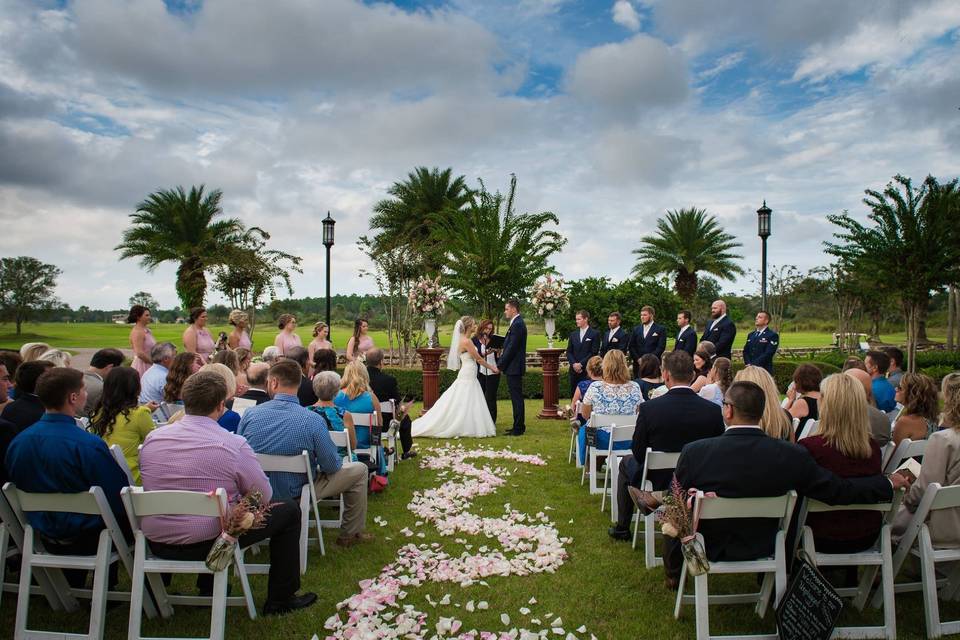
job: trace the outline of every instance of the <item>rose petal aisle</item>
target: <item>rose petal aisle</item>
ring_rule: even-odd
[[[534,597],[520,610],[534,628],[511,625],[509,613],[500,614],[503,629],[495,631],[468,629],[454,616],[440,616],[435,620],[411,604],[403,604],[410,590],[428,582],[456,584],[464,588],[486,584],[484,579],[493,576],[523,576],[556,571],[568,557],[565,547],[571,540],[563,537],[544,511],[531,515],[514,510],[508,502],[499,517],[483,517],[467,511],[474,498],[493,494],[512,473],[502,466],[476,466],[466,460],[502,461],[541,466],[547,464],[540,456],[486,448],[467,449],[460,445],[447,445],[422,458],[421,468],[438,472],[440,478],[453,476],[438,487],[415,493],[407,508],[418,518],[417,525],[432,524],[442,536],[468,535],[481,536],[497,542],[498,547],[484,545],[476,548],[462,537],[454,540],[466,550],[455,556],[447,553],[442,545],[411,542],[401,547],[394,562],[384,567],[376,578],[360,581],[359,592],[338,604],[338,612],[325,622],[328,640],[451,638],[462,640],[531,640],[550,636],[573,640],[593,637],[583,626],[570,633],[563,628],[563,619],[549,611],[540,618],[530,609],[538,603]],[[488,602],[474,598],[462,605],[467,612],[488,609]],[[452,606],[448,593],[436,602],[427,594],[426,601],[434,607]],[[405,528],[400,533],[409,538],[425,536]]]

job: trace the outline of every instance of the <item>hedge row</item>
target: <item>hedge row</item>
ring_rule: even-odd
[[[951,371],[960,370],[960,351],[931,350],[933,351],[921,351],[916,354],[917,366],[918,370],[931,369],[947,369]],[[815,356],[818,361],[841,367],[846,360],[852,354],[837,351],[826,353],[820,353]]]
[[[422,373],[420,369],[385,368],[384,371],[396,377],[400,394],[422,401]],[[543,373],[541,369],[528,368],[523,380],[524,398],[539,399],[543,397]],[[799,363],[787,361],[774,363],[774,377],[781,392],[785,392]],[[440,387],[441,393],[450,386],[457,376],[457,371],[440,369]],[[566,370],[561,370],[559,389],[561,399],[570,397],[568,379]],[[817,362],[809,362],[819,368],[825,376],[841,371],[838,367],[827,363]],[[506,382],[502,379],[498,391],[498,399],[509,399]],[[740,363],[734,363],[734,370],[739,371],[744,365]]]

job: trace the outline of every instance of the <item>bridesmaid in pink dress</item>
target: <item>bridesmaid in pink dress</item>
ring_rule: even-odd
[[[297,347],[302,347],[302,342],[300,337],[295,332],[297,324],[296,318],[290,314],[282,314],[278,319],[278,326],[281,330],[276,337],[274,344],[279,350],[282,355],[287,355],[290,348]]]
[[[133,305],[126,322],[135,324],[130,333],[129,339],[134,355],[132,366],[141,376],[153,365],[150,354],[156,343],[156,341],[147,325],[151,322],[151,315],[149,309],[142,305]]]
[[[357,359],[375,346],[374,342],[368,334],[368,322],[362,318],[355,319],[355,325],[353,335],[347,343],[346,352],[346,359],[351,362]]]
[[[185,350],[199,355],[202,359],[203,363],[207,363],[215,350],[215,343],[208,329],[206,329],[207,319],[207,312],[205,308],[198,307],[191,310],[190,317],[190,326],[183,332],[183,341]]]
[[[239,348],[252,350],[252,342],[248,332],[249,322],[249,318],[248,314],[240,310],[233,310],[230,314],[228,319],[230,324],[235,327],[228,338],[228,344],[229,348],[235,350]]]

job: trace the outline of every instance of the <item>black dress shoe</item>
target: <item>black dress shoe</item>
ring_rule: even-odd
[[[280,602],[268,601],[264,604],[263,611],[263,615],[282,615],[290,612],[308,607],[315,603],[317,599],[317,595],[311,591],[300,595],[294,595],[289,600]]]
[[[610,527],[608,530],[608,535],[612,538],[616,540],[625,541],[629,541],[631,538],[631,533],[629,529],[624,530],[617,527]]]
[[[401,454],[401,459],[404,460],[414,458],[418,455],[416,451],[408,451],[408,452]]]
[[[504,435],[509,436],[519,436],[523,434],[519,432],[509,431],[504,434]]]

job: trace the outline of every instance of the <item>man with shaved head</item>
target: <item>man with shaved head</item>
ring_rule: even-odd
[[[866,371],[856,368],[850,368],[843,373],[857,380],[863,385],[866,395],[868,403],[868,411],[871,433],[871,437],[881,448],[891,441],[892,426],[888,416],[877,408],[872,393],[872,378]]]
[[[238,397],[243,399],[255,401],[257,405],[262,404],[270,399],[266,389],[267,387],[267,379],[270,366],[267,362],[255,362],[248,367],[247,374],[248,389],[245,393]]]
[[[722,300],[717,300],[711,304],[711,317],[699,342],[708,341],[715,345],[717,357],[731,358],[732,346],[736,336],[736,326],[728,316],[726,303]]]

